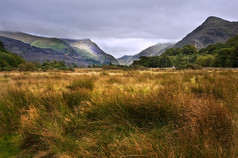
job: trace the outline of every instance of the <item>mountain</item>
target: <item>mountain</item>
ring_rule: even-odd
[[[117,59],[120,65],[128,65],[132,64],[134,60],[138,60],[140,58],[138,57],[145,56],[158,56],[162,54],[166,49],[171,47],[174,45],[171,43],[159,43],[155,45],[147,48],[147,49],[144,50],[139,53],[132,56],[128,56],[126,55],[122,57]]]
[[[56,51],[51,49],[41,48],[36,47],[25,43],[18,40],[13,39],[5,37],[0,37],[0,41],[4,44],[5,49],[19,56],[28,61],[37,62],[42,63],[46,61],[53,61],[51,60],[60,61],[64,61],[69,64],[70,64],[74,63],[78,65],[82,65],[86,66],[90,64],[94,64],[94,61],[93,61],[82,59],[75,58],[70,56],[66,54],[60,53]]]
[[[21,50],[21,47],[18,47],[19,41],[24,42],[22,43],[28,44],[27,47],[31,50],[33,49],[35,53],[35,57],[30,57],[31,62],[33,59],[36,60],[43,61],[44,59],[43,54],[45,54],[45,52],[52,53],[54,54],[47,56],[51,56],[47,59],[49,60],[58,60],[63,59],[68,63],[73,63],[70,61],[76,61],[74,62],[78,65],[86,65],[97,64],[97,65],[113,63],[111,64],[118,64],[117,60],[112,56],[108,54],[103,51],[94,43],[90,40],[75,40],[67,39],[51,38],[41,37],[19,32],[10,32],[0,31],[0,36],[5,37],[12,39],[16,39],[14,40],[9,40],[8,38],[8,45],[10,41],[11,42],[17,42],[17,44],[12,43],[12,45],[16,45],[18,49],[18,51],[27,51],[25,50]],[[14,53],[18,53],[13,50],[10,50]],[[26,59],[28,55],[27,55],[23,57],[27,60],[28,59]],[[39,53],[41,48],[43,53]],[[30,52],[24,52],[27,53],[32,53],[32,51]],[[8,46],[6,49],[10,49]],[[30,47],[34,47],[35,48],[30,48]]]
[[[138,59],[141,56],[158,56],[165,52],[168,49],[173,47],[174,48],[181,48],[186,45],[190,44],[194,46],[198,49],[205,48],[210,45],[218,43],[224,43],[233,36],[238,35],[238,22],[231,22],[217,17],[211,16],[210,16],[199,26],[180,41],[174,45],[170,44],[168,44],[165,46],[158,44],[154,46],[148,48],[137,54],[133,56],[124,56],[118,59],[119,63],[123,65],[129,65],[134,62],[133,61]]]
[[[194,46],[199,49],[207,47],[208,45],[215,44],[220,42],[223,43],[229,39],[230,38],[238,34],[238,22],[233,22],[227,21],[217,17],[211,16],[206,19],[204,23],[203,23],[193,31],[175,45],[176,48],[182,48],[184,45],[189,44],[193,45]]]
[[[20,32],[10,32],[0,31],[0,36],[6,37],[18,40],[36,47],[41,48],[46,48],[54,50],[61,53],[68,54],[73,54],[74,52],[72,48],[65,42],[59,39],[55,38],[49,38],[37,36],[32,35]]]
[[[165,48],[170,47],[172,47],[170,46],[174,44],[171,43],[159,43],[153,46],[149,47],[146,49],[135,55],[134,56],[134,57],[139,58],[141,56],[158,56],[162,54]]]

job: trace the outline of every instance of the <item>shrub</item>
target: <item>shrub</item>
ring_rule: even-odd
[[[30,62],[26,62],[24,63],[23,63],[19,65],[18,66],[18,70],[21,71],[34,71],[38,70],[37,66],[34,64]]]

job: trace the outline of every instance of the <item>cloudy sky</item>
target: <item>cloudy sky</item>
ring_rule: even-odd
[[[179,40],[198,26],[209,16],[217,16],[230,21],[238,21],[238,0],[0,0],[0,30],[19,31],[40,35],[52,37],[71,38],[81,39],[90,38],[98,44],[102,49],[118,58],[126,53],[128,55],[138,53],[143,49],[159,42],[175,42]]]

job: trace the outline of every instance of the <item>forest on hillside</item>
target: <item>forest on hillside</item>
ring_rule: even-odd
[[[135,60],[132,65],[140,65],[146,67],[154,68],[159,67],[171,67],[173,66],[179,69],[188,68],[211,67],[234,67],[232,68],[238,67],[238,35],[231,38],[224,43],[218,43],[199,50],[195,47],[191,45],[186,45],[182,48],[171,48],[167,50],[160,56],[156,56],[150,57],[142,56],[138,59],[140,60]]]

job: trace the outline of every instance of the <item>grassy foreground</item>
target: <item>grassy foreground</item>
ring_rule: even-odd
[[[0,73],[0,157],[59,157],[63,158],[78,157],[191,157],[238,157],[238,70],[225,70],[221,69],[215,70],[185,70],[181,71],[163,70],[132,71],[108,70],[91,70],[85,69],[70,73],[57,72],[43,73]]]

